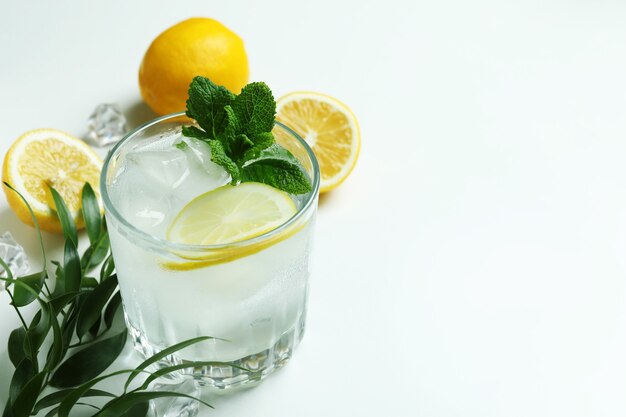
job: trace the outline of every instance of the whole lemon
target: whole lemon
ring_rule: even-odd
[[[240,37],[217,21],[209,18],[192,18],[174,25],[159,35],[152,43],[144,55],[139,72],[139,84],[142,97],[151,109],[161,115],[185,110],[189,84],[195,76],[206,76],[218,85],[222,85],[237,94],[247,84],[249,75],[248,61],[243,42]]]

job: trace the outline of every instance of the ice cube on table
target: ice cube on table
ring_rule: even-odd
[[[127,132],[126,118],[117,105],[113,104],[104,103],[98,105],[90,116],[87,123],[88,127],[88,135],[86,141],[95,146],[102,147],[118,142]]]
[[[199,404],[196,400],[185,397],[165,397],[149,401],[154,417],[192,417],[197,415],[199,410]],[[201,396],[201,389],[198,383],[190,376],[185,376],[171,380],[162,378],[150,388],[154,391],[166,391],[184,394],[197,398]]]
[[[22,246],[14,240],[10,232],[4,232],[0,237],[0,258],[9,268],[14,278],[25,275],[29,272],[30,268],[29,262],[26,254]],[[1,264],[0,266],[0,277],[7,278],[8,276],[7,272]],[[0,289],[4,288],[4,281],[0,281]]]

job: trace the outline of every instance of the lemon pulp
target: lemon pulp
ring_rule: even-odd
[[[348,107],[336,98],[324,94],[312,92],[294,92],[281,97],[277,102],[277,119],[291,128],[303,138],[311,147],[315,154],[320,166],[321,181],[320,188],[321,193],[332,190],[341,184],[349,175],[355,166],[359,155],[361,142],[359,126],[356,117]]]
[[[226,185],[198,196],[184,207],[174,219],[168,228],[166,236],[168,240],[177,243],[196,245],[217,245],[237,242],[249,239],[271,231],[288,221],[297,211],[295,204],[288,194],[265,184],[250,182],[236,186]]]

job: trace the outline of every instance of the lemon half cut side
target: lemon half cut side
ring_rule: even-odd
[[[337,187],[350,175],[356,164],[360,152],[361,142],[359,125],[356,117],[349,107],[334,97],[319,93],[311,92],[295,92],[286,95],[277,100],[277,120],[290,127],[304,139],[312,149],[319,163],[321,176],[320,193],[329,191]]]
[[[102,166],[102,159],[84,142],[64,132],[53,129],[40,129],[26,132],[14,142],[5,156],[1,178],[23,195],[31,207],[42,230],[58,233],[62,232],[61,226],[55,211],[55,206],[49,188],[54,187],[62,197],[78,227],[82,227],[81,204],[82,188],[86,182],[90,183],[99,199],[98,183]],[[34,225],[28,208],[16,193],[3,186],[9,205],[23,223]]]

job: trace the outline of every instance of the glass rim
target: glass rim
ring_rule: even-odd
[[[270,238],[288,228],[302,217],[314,203],[319,192],[320,182],[320,171],[318,162],[311,148],[303,138],[290,128],[279,121],[274,122],[297,140],[304,148],[311,163],[313,172],[312,179],[312,190],[301,208],[288,220],[278,227],[260,235],[244,240],[230,243],[210,245],[197,245],[172,242],[143,231],[137,228],[121,215],[111,200],[108,191],[107,176],[112,158],[119,154],[120,149],[135,136],[148,128],[168,120],[186,116],[185,112],[178,112],[152,119],[129,132],[109,151],[104,161],[100,179],[100,191],[105,211],[117,221],[134,236],[149,244],[168,249],[189,252],[216,250],[220,249],[244,247],[258,243]]]

